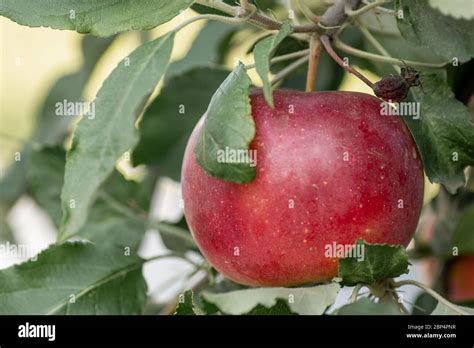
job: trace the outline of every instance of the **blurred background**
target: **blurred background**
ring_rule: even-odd
[[[51,89],[63,75],[75,74],[83,68],[87,59],[103,50],[96,58],[98,64],[92,63],[90,73],[85,80],[76,79],[70,81],[73,88],[83,84],[83,100],[92,101],[104,80],[117,64],[142,42],[158,37],[195,13],[189,9],[170,22],[146,33],[132,32],[123,33],[108,42],[102,39],[103,45],[84,46],[85,36],[69,31],[24,27],[4,18],[0,18],[0,64],[1,68],[0,91],[0,176],[4,176],[8,167],[14,162],[15,156],[31,138],[35,131],[39,114]],[[25,192],[9,206],[2,191],[1,220],[3,243],[7,235],[17,243],[31,245],[37,253],[56,240],[56,227],[46,212]],[[170,301],[194,281],[188,275],[194,269],[186,262],[173,259],[147,263],[144,271],[151,298],[158,303]],[[153,191],[149,216],[174,223],[182,219],[179,182],[162,176],[150,186]],[[317,89],[335,89],[373,94],[370,88],[332,63],[327,56],[323,56],[317,83]],[[237,57],[245,63],[253,63],[251,48],[262,34],[250,28],[238,33],[229,31],[226,40],[227,49],[220,59],[219,64],[231,70]],[[211,23],[197,22],[180,31],[177,35],[171,61],[180,62],[190,49],[193,41]],[[433,260],[412,261],[409,274],[402,277],[417,280],[430,286],[433,280]],[[167,249],[156,231],[148,230],[139,250],[140,255],[144,257],[165,253]],[[145,177],[147,169],[142,165],[133,168],[128,161],[118,161],[117,168],[127,179],[139,181]],[[305,67],[284,83],[284,87],[304,89]],[[439,186],[431,184],[426,179],[425,194],[425,204],[429,203],[440,191]],[[354,64],[372,81],[380,79],[370,67],[353,60]],[[408,307],[417,300],[419,292],[411,286],[404,295]],[[361,45],[360,34],[350,31],[344,39],[356,47]],[[1,257],[0,269],[6,268],[25,259]],[[434,225],[433,217],[426,207],[419,226]],[[345,288],[340,294],[336,306],[346,303],[352,288]],[[260,86],[260,81],[253,70],[249,73],[255,85]],[[426,226],[423,237],[429,239],[430,230]],[[195,252],[190,257],[199,262],[200,256]],[[216,33],[222,29],[220,24],[212,24],[219,26],[211,29]],[[68,127],[72,130],[78,118],[74,119]],[[160,90],[162,83],[155,90],[155,96]],[[71,139],[67,138],[64,142],[66,147]]]

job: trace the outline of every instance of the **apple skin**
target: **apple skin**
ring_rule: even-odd
[[[256,286],[290,286],[326,281],[337,275],[338,257],[325,257],[325,246],[334,243],[348,245],[362,239],[370,243],[384,243],[408,245],[416,228],[422,205],[424,186],[422,166],[416,146],[408,130],[398,116],[380,116],[381,100],[367,94],[352,92],[326,92],[306,93],[288,90],[274,91],[275,110],[269,107],[260,91],[251,94],[252,113],[256,126],[256,135],[249,149],[257,150],[257,172],[255,180],[246,184],[231,183],[208,175],[196,161],[194,148],[204,117],[196,126],[188,142],[182,167],[182,187],[185,217],[199,248],[210,263],[223,275],[238,283]],[[403,199],[403,208],[398,208],[399,199]],[[344,161],[345,152],[349,157]]]
[[[450,267],[448,273],[448,297],[451,301],[459,303],[474,301],[474,278],[473,274],[474,266],[474,255],[469,255],[465,256],[459,256]]]

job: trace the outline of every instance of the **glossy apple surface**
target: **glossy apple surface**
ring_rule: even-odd
[[[366,94],[351,92],[328,92],[306,93],[294,91],[275,91],[274,95],[275,109],[269,108],[260,92],[251,94],[252,113],[256,124],[256,136],[250,148],[257,151],[257,174],[255,180],[247,184],[230,183],[210,176],[196,162],[194,148],[203,120],[199,122],[189,140],[184,158],[182,173],[182,186],[185,215],[199,248],[212,265],[225,276],[238,283],[260,286],[288,286],[327,280],[337,275],[338,258],[328,254],[334,244],[341,247],[353,244],[359,238],[371,243],[409,244],[416,228],[422,204],[424,186],[421,162],[414,142],[402,120],[395,116],[381,116],[381,100]]]

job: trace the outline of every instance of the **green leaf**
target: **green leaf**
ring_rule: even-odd
[[[275,305],[268,307],[259,304],[253,308],[250,312],[246,313],[246,315],[297,315],[296,313],[292,312],[291,308],[289,306],[287,301],[281,299],[277,299]]]
[[[303,315],[318,315],[323,314],[327,307],[334,303],[340,287],[338,283],[332,283],[313,287],[299,288],[262,288],[232,291],[232,292],[218,294],[206,292],[202,294],[203,299],[217,307],[221,313],[235,315],[253,313],[257,310],[262,311],[262,306],[270,310],[275,311],[274,305],[282,309],[281,302],[279,305],[277,300],[283,300],[290,309],[292,313]]]
[[[434,53],[431,49],[424,46],[418,45],[403,37],[398,29],[396,16],[388,13],[381,13],[377,14],[371,12],[364,15],[361,19],[364,25],[371,31],[373,35],[391,56],[405,60],[410,60],[436,64],[443,63],[449,64],[452,59],[443,59]],[[393,66],[385,63],[366,60],[365,67],[381,76],[395,73]],[[362,40],[362,45],[361,49],[371,53],[379,54],[380,52],[367,40]],[[354,62],[354,57],[349,55],[351,62],[356,65],[361,64]]]
[[[130,248],[130,252],[136,252],[147,229],[147,225],[145,221],[137,215],[133,216],[124,213],[122,208],[117,208],[117,205],[131,207],[136,207],[143,211],[147,209],[141,198],[141,186],[135,182],[125,180],[121,174],[115,170],[100,189],[101,194],[92,206],[87,221],[77,234],[80,236],[99,245],[112,245]]]
[[[251,81],[246,72],[243,63],[239,64],[220,86],[213,96],[206,112],[203,125],[200,132],[195,149],[196,157],[198,162],[206,172],[213,176],[230,182],[243,183],[252,181],[255,177],[256,173],[255,167],[250,163],[249,156],[241,163],[219,163],[219,152],[229,150],[247,150],[255,135],[255,125],[252,117],[249,93]]]
[[[105,39],[89,36],[85,36],[82,41],[82,57],[84,62],[80,69],[73,73],[62,77],[58,79],[50,90],[40,110],[36,116],[36,125],[31,139],[36,143],[44,145],[53,145],[62,143],[68,134],[68,128],[73,117],[63,117],[55,114],[56,103],[65,100],[76,102],[82,101],[82,92],[97,62],[113,41],[115,37]],[[14,161],[0,181],[1,200],[11,206],[26,191],[27,185],[26,173],[31,149],[31,144],[26,144],[20,151],[22,157],[22,161]]]
[[[164,224],[160,224],[158,231],[164,244],[167,249],[177,252],[186,252],[192,250],[200,252],[195,243],[175,236],[165,232],[168,231],[177,230],[179,229],[181,233],[187,233],[191,238],[191,233],[183,215],[183,218],[177,223],[172,225]]]
[[[268,104],[273,108],[274,106],[272,91],[272,87],[268,77],[270,70],[270,60],[273,56],[278,46],[291,32],[291,24],[286,20],[282,25],[279,32],[275,35],[270,36],[260,41],[254,48],[254,55],[256,70],[262,80],[264,96]]]
[[[403,10],[403,18],[397,17],[398,27],[403,37],[415,44],[427,47],[443,59],[451,61],[455,57],[462,62],[469,60],[474,54],[474,39],[473,22],[461,19],[458,20],[451,17],[445,16],[440,12],[429,5],[427,0],[396,0],[396,11]]]
[[[15,237],[13,232],[8,222],[7,217],[8,209],[9,207],[4,204],[0,204],[0,243],[7,242],[16,243]]]
[[[182,160],[187,142],[196,124],[205,112],[212,96],[215,91],[230,72],[225,70],[201,67],[193,69],[181,75],[172,78],[164,87],[158,96],[147,109],[140,124],[140,141],[133,153],[132,159],[135,166],[142,163],[157,165],[159,174],[169,177],[176,181],[180,180]]]
[[[115,171],[99,190],[113,198],[114,202],[109,201],[101,195],[92,205],[91,212],[85,224],[77,234],[82,237],[100,245],[113,245],[125,247],[129,247],[132,251],[136,251],[147,228],[145,222],[125,215],[115,207],[116,203],[140,206],[139,198],[140,189],[138,184],[124,179],[121,174]],[[32,151],[28,171],[28,185],[31,193],[36,202],[47,211],[55,224],[59,226],[62,212],[60,199],[61,189],[63,183],[65,160],[65,151],[59,147],[50,147]]]
[[[85,36],[81,42],[83,63],[81,67],[76,71],[58,79],[50,90],[36,118],[36,128],[33,135],[33,140],[38,143],[44,145],[54,145],[62,143],[69,133],[69,127],[75,116],[58,116],[56,113],[56,106],[58,102],[61,103],[65,100],[69,102],[83,102],[82,93],[98,61],[104,53],[114,41],[116,37],[105,38],[99,38],[91,36]]]
[[[220,46],[227,37],[232,33],[237,31],[238,27],[216,21],[209,21],[201,30],[193,41],[192,45],[185,57],[170,64],[165,77],[165,87],[170,79],[178,75],[185,73],[194,68],[201,67],[214,67],[220,64],[221,56],[219,53]]]
[[[21,157],[19,161],[14,160],[10,166],[6,170],[2,170],[2,176],[0,182],[0,201],[5,207],[7,212],[12,205],[24,194],[27,188],[26,181],[26,169],[31,148],[31,144],[26,144],[19,152]]]
[[[362,253],[363,258],[353,257],[340,258],[339,263],[338,276],[343,279],[342,284],[352,286],[360,283],[367,284],[371,284],[386,278],[392,278],[408,272],[408,256],[403,246],[395,246],[387,244],[371,244],[358,240],[354,248]]]
[[[125,30],[148,30],[170,20],[192,4],[192,0],[158,0],[139,2],[128,0],[110,0],[94,1],[72,0],[51,0],[39,2],[32,0],[2,0],[0,4],[0,15],[8,18],[22,25],[33,27],[50,27],[56,29],[63,29],[74,30],[83,34],[88,33],[98,36],[108,36]]]
[[[456,310],[452,308],[441,302],[438,302],[438,303],[431,315],[460,315],[466,313],[464,314],[474,315],[474,309],[472,308],[461,306],[456,305],[452,304],[452,306],[457,309]]]
[[[413,310],[412,314],[415,315],[427,315],[431,314],[434,310],[438,302],[436,299],[435,299],[430,295],[424,292],[417,297],[413,306]]]
[[[277,299],[275,305],[269,307],[259,304],[249,311],[244,315],[297,315],[296,313],[292,312],[286,301],[287,300]],[[210,303],[203,299],[203,310],[206,315],[212,315],[221,314],[220,309],[216,306],[214,304]]]
[[[196,311],[195,310],[196,306],[193,299],[193,292],[192,290],[188,290],[179,296],[179,299],[178,304],[175,310],[174,315],[197,315]]]
[[[207,6],[195,3],[191,6],[191,9],[199,14],[213,14],[229,16],[227,14],[217,9],[212,8]],[[236,1],[232,0],[222,0],[222,2],[228,5],[234,5]]]
[[[474,8],[472,0],[457,0],[453,1],[439,0],[428,0],[430,6],[440,11],[443,15],[447,15],[459,19],[459,18],[470,19],[474,19]]]
[[[129,248],[131,252],[136,252],[147,229],[147,224],[143,221],[137,220],[124,215],[112,206],[105,200],[101,198],[96,201],[92,207],[88,220],[78,233],[79,236],[99,245],[111,245]]]
[[[363,298],[355,302],[345,305],[339,308],[335,314],[340,315],[400,315],[401,313],[397,306],[394,302],[381,303],[379,302],[377,303],[367,298]]]
[[[455,98],[449,87],[444,83],[442,79],[432,74],[422,74],[423,89],[413,88],[411,92],[415,101],[419,103],[420,109],[420,118],[403,117],[412,134],[421,154],[425,171],[431,182],[443,183],[452,194],[464,184],[464,167],[474,164],[474,148],[471,143],[474,138],[474,119],[465,106]]]
[[[474,254],[474,233],[473,229],[474,225],[474,204],[472,204],[465,209],[455,230],[453,234],[453,239],[452,241],[453,247],[457,247],[460,255],[467,254]]]
[[[39,205],[45,209],[56,226],[60,225],[62,214],[60,203],[60,196],[64,173],[65,159],[66,152],[61,148],[57,147],[50,147],[37,151],[35,150],[31,151],[30,159],[27,170],[27,179],[29,188],[33,198]]]
[[[228,16],[228,14],[213,8],[203,5],[197,4],[193,4],[191,8],[195,11],[200,14],[213,14],[224,15]],[[254,2],[255,6],[259,9],[263,11],[270,11],[277,7],[280,4],[274,0],[259,0]],[[233,0],[220,0],[224,3],[228,5],[235,5],[237,1]]]
[[[116,162],[121,155],[135,146],[138,140],[138,136],[135,124],[135,120],[156,85],[166,71],[173,45],[174,32],[172,32],[162,37],[145,44],[136,49],[129,57],[124,59],[105,81],[95,100],[95,117],[91,119],[83,117],[76,128],[67,158],[64,184],[61,197],[62,201],[63,217],[60,232],[59,240],[64,240],[77,233],[86,220],[89,208],[94,200],[94,195],[101,184],[112,172]]]
[[[0,306],[2,314],[128,314],[140,314],[143,310],[146,298],[147,286],[141,270],[143,260],[136,256],[124,256],[123,248],[101,247],[87,243],[74,242],[57,245],[53,245],[38,255],[36,261],[31,260],[25,263],[0,271]]]

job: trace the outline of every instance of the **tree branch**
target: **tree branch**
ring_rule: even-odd
[[[347,18],[346,10],[355,10],[360,4],[360,0],[336,0],[333,6],[331,6],[321,18],[320,24],[296,25],[292,26],[292,31],[295,33],[324,33],[325,31],[324,27],[332,27],[342,25]],[[213,0],[195,0],[196,3],[221,11],[233,17],[241,17],[249,14],[249,10],[256,7],[247,1],[241,2],[241,6],[234,6],[228,5],[221,1]],[[258,9],[249,17],[248,22],[261,28],[269,30],[279,30],[282,24],[283,23],[270,17],[269,17]]]
[[[310,50],[308,70],[307,75],[306,88],[306,92],[312,92],[315,90],[315,86],[319,61],[323,48],[319,40],[319,34],[312,34],[310,41]]]
[[[194,239],[192,237],[187,231],[176,226],[171,225],[166,223],[153,221],[149,219],[146,213],[142,211],[138,212],[121,202],[117,200],[113,197],[103,190],[100,190],[98,196],[109,204],[113,208],[131,218],[140,221],[144,222],[148,227],[158,229],[161,234],[163,234],[181,239],[192,244],[190,245],[195,245]]]
[[[374,84],[363,75],[353,68],[348,64],[345,64],[342,60],[333,49],[331,45],[330,39],[327,35],[323,35],[320,39],[324,47],[333,60],[335,61],[344,69],[357,77],[365,83],[371,88],[373,89]]]
[[[270,61],[271,65],[272,64],[289,60],[296,58],[299,58],[308,54],[310,50],[309,49],[305,49],[303,50],[302,50],[290,53],[272,58]],[[251,64],[244,66],[247,70],[255,68],[255,64]]]
[[[276,74],[271,82],[272,86],[278,82],[284,78],[299,67],[308,61],[309,57],[307,54],[296,61],[290,64]]]
[[[358,17],[367,12],[380,6],[381,5],[392,2],[392,0],[379,0],[372,2],[363,7],[362,7],[357,10],[347,11],[347,15],[350,17]]]
[[[463,315],[468,315],[470,314],[466,312],[460,308],[456,305],[450,302],[440,295],[435,291],[427,286],[417,281],[413,280],[403,280],[401,281],[392,283],[394,287],[400,287],[404,285],[411,285],[416,286],[420,288],[437,300],[456,312]]]
[[[391,58],[359,50],[348,45],[343,42],[335,35],[334,40],[334,46],[345,52],[354,56],[371,60],[393,64],[402,65],[406,64],[412,66],[424,67],[437,69],[441,69],[446,67],[447,63],[426,63],[408,60],[403,60],[395,58]]]

